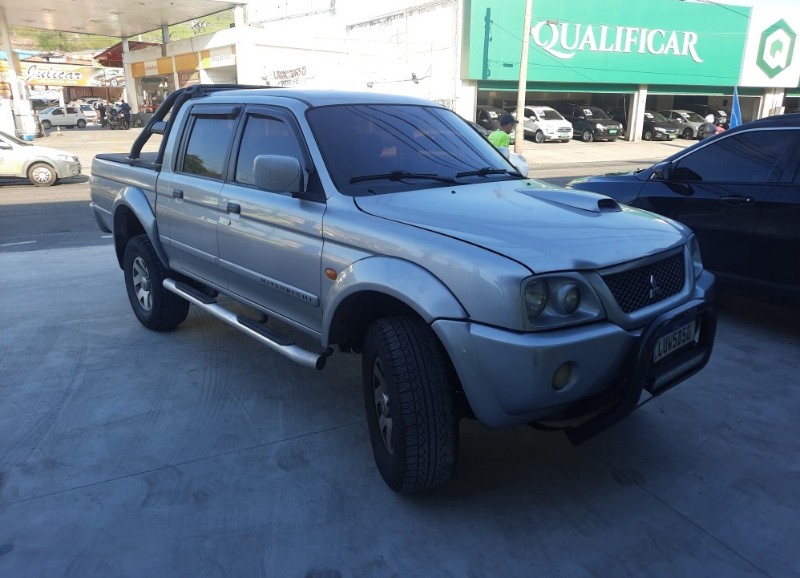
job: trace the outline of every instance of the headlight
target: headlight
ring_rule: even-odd
[[[78,162],[78,157],[73,155],[61,154],[60,154],[56,157],[60,160],[70,162]]]
[[[655,131],[660,132],[666,132],[666,129],[661,127],[655,127]]]
[[[602,123],[598,123],[595,125],[596,129],[601,131],[605,129],[604,125],[600,124]]]
[[[604,311],[598,296],[582,274],[576,273],[563,273],[555,275],[541,276],[529,279],[524,286],[523,297],[526,317],[532,329],[550,329],[598,319],[604,317]]]
[[[694,268],[695,279],[699,278],[703,271],[703,266],[699,243],[695,235],[692,238],[691,244],[692,260]]]
[[[524,291],[524,298],[527,317],[531,322],[542,313],[547,303],[548,293],[548,285],[546,280],[538,279],[527,284]]]

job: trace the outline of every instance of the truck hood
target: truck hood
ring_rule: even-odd
[[[467,242],[512,259],[526,266],[537,274],[561,270],[592,269],[609,266],[663,251],[682,243],[684,238],[683,230],[666,218],[641,210],[619,205],[611,198],[592,193],[547,187],[535,181],[514,180],[464,186],[430,189],[355,198],[356,205],[363,211],[374,216],[421,228]]]

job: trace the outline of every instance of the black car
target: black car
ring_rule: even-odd
[[[614,141],[621,136],[623,129],[621,123],[611,118],[601,108],[591,105],[557,102],[549,105],[563,115],[565,119],[573,125],[573,137],[585,142],[600,141]]]
[[[504,109],[488,106],[476,106],[476,123],[491,132],[500,128],[499,120],[502,115],[507,113]]]
[[[646,141],[659,140],[673,140],[677,138],[679,134],[679,125],[675,122],[654,111],[646,110],[644,114],[642,134],[642,139]],[[621,108],[615,108],[610,110],[610,115],[622,125],[626,134],[628,131],[628,125],[626,117],[625,110]]]
[[[712,136],[689,147],[648,168],[633,172],[575,179],[568,186],[573,188],[607,195],[622,203],[649,210],[686,224],[696,233],[705,265],[718,275],[720,284],[758,298],[800,305],[800,159],[800,116],[791,114],[770,117],[747,123]]]

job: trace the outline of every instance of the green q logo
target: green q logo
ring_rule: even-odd
[[[762,32],[756,64],[769,78],[773,78],[791,65],[795,43],[797,35],[794,30],[782,19]]]

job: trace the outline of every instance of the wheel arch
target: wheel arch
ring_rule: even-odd
[[[430,325],[438,318],[464,319],[468,316],[466,310],[448,288],[430,272],[410,262],[395,258],[371,257],[352,264],[338,276],[335,286],[328,295],[323,320],[323,341],[324,345],[337,344],[344,350],[360,350],[367,327],[375,319],[391,315],[415,315]]]
[[[123,264],[124,256],[126,246],[130,239],[141,234],[147,235],[163,265],[168,268],[168,260],[159,239],[156,218],[146,194],[140,189],[133,187],[126,187],[115,199],[112,208],[112,226],[116,256],[121,268]]]

